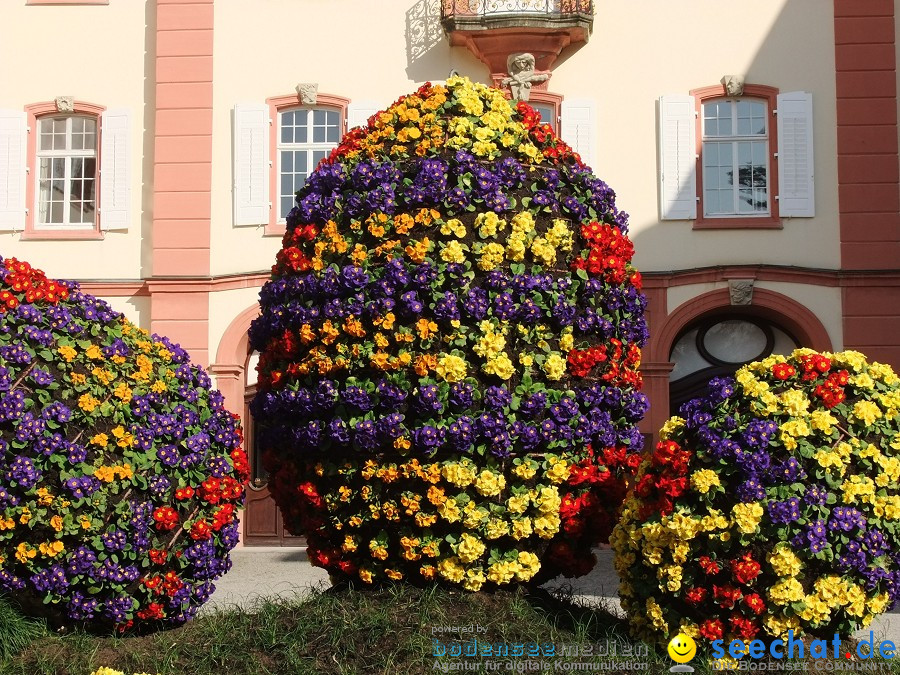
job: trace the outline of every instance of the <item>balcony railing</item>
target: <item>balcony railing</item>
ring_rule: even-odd
[[[509,14],[534,14],[557,15],[582,14],[594,15],[593,0],[442,0],[442,18],[486,16]]]

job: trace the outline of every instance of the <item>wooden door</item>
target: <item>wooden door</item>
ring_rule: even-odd
[[[281,515],[267,487],[267,475],[261,465],[253,420],[249,413],[249,403],[255,394],[255,387],[251,387],[246,390],[244,416],[245,447],[250,463],[251,477],[248,485],[243,520],[243,543],[248,546],[306,546],[305,537],[293,536],[285,531]]]

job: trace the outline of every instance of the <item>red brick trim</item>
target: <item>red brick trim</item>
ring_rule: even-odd
[[[838,181],[842,266],[846,269],[896,269],[900,258],[900,157],[898,153],[896,60],[894,24],[895,13],[894,0],[834,0],[837,127]],[[845,331],[852,335],[854,330],[845,317]],[[894,339],[900,351],[900,333]]]

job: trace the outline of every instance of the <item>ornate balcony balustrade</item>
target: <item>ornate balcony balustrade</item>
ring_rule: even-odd
[[[562,50],[568,46],[582,44],[588,41],[593,26],[594,8],[593,0],[441,0],[441,21],[452,45],[466,46],[489,67],[493,76],[505,72],[507,55],[513,52],[528,52],[534,54],[538,71],[548,71]]]

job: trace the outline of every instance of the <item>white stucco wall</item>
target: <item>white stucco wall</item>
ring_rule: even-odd
[[[152,96],[151,82],[155,62],[146,59],[148,49],[146,39],[155,22],[155,0],[115,0],[108,5],[90,6],[26,5],[24,0],[8,0],[0,3],[0,83],[0,109],[23,110],[25,105],[50,101],[59,96],[72,96],[77,100],[112,108],[126,108],[130,111],[132,160],[131,181],[131,226],[127,232],[107,232],[104,239],[91,241],[22,241],[20,234],[0,232],[0,255],[20,257],[45,270],[49,276],[79,279],[137,279],[150,270],[142,268],[142,243],[146,243],[149,254],[149,213],[142,206],[143,184],[151,181],[152,171],[145,147],[145,125],[145,92]],[[150,34],[150,54],[156,35]],[[32,175],[36,172],[31,159],[29,165]]]
[[[685,269],[713,264],[769,263],[834,268],[839,266],[837,202],[833,20],[831,5],[817,0],[764,0],[749,6],[717,0],[641,0],[597,0],[593,35],[587,46],[566,49],[555,66],[548,90],[571,99],[591,99],[596,103],[598,126],[595,171],[616,190],[620,207],[631,214],[631,233],[636,245],[635,263],[643,270]],[[450,47],[443,36],[423,58],[410,62],[406,35],[407,15],[422,5],[404,0],[384,0],[376,9],[361,0],[337,0],[324,5],[314,0],[269,0],[248,13],[243,1],[216,4],[213,178],[213,272],[221,273],[268,268],[280,244],[277,238],[263,238],[260,228],[231,228],[231,120],[233,104],[292,93],[297,82],[318,82],[320,92],[388,103],[426,80],[443,80],[452,67],[476,80],[487,81],[487,69],[463,47]],[[783,231],[693,231],[690,221],[659,221],[657,194],[657,101],[659,96],[716,84],[724,74],[744,75],[748,83],[771,85],[782,91],[806,90],[814,95],[817,217],[785,219]],[[289,19],[303,16],[302,26]]]

